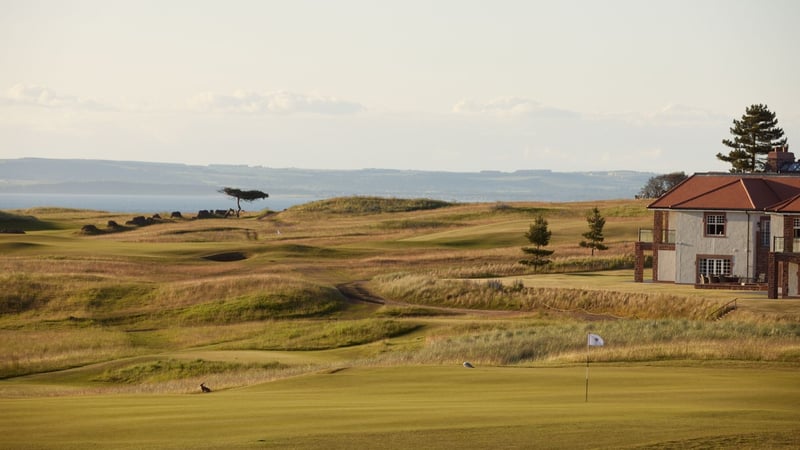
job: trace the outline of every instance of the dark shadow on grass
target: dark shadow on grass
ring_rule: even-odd
[[[205,256],[202,258],[204,259],[217,262],[230,262],[239,261],[247,259],[247,255],[242,252],[226,252]]]

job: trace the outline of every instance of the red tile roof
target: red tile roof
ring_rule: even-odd
[[[771,211],[789,213],[800,213],[800,176],[794,175],[762,174],[701,174],[693,175],[663,195],[647,207],[651,209],[708,210]]]

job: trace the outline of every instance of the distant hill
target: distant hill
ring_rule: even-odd
[[[210,195],[224,186],[263,190],[273,195],[325,198],[356,195],[385,196],[407,198],[425,198],[463,202],[521,201],[570,201],[632,198],[654,173],[630,171],[554,172],[547,170],[521,170],[512,172],[485,171],[476,173],[378,169],[348,170],[319,170],[236,165],[212,165],[206,166],[128,161],[22,158],[18,159],[0,159],[0,193],[29,193],[149,195]]]

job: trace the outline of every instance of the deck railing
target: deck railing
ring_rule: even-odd
[[[638,229],[638,242],[654,242],[654,230],[650,229]],[[675,244],[676,241],[675,236],[675,230],[667,229],[669,230],[662,230],[661,243]]]
[[[737,298],[730,301],[711,312],[708,316],[709,319],[714,320],[719,320],[732,311],[737,310]]]
[[[800,253],[800,238],[775,236],[773,238],[772,252],[779,253],[791,252],[794,253]]]

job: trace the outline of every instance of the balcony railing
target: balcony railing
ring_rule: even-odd
[[[800,253],[800,238],[775,236],[774,235],[773,240],[772,251],[778,253],[783,253],[787,252]]]
[[[639,229],[638,242],[655,242],[654,237],[654,231],[651,229]],[[661,243],[674,244],[676,241],[675,234],[675,230],[662,230]]]

